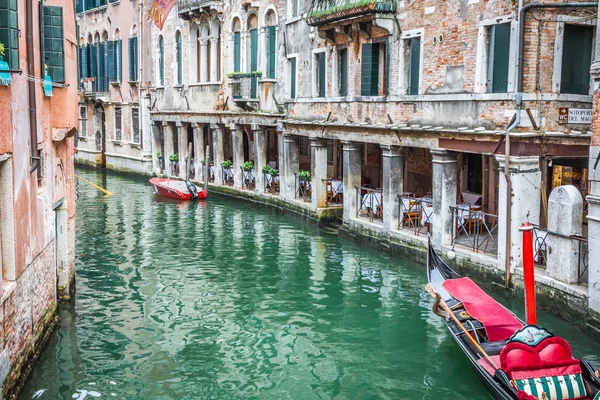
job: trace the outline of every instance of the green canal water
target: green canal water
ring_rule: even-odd
[[[148,181],[81,170],[77,173],[115,193],[109,198],[80,181],[77,186],[76,300],[60,308],[60,322],[35,367],[21,395],[21,399],[92,399],[96,398],[151,399],[488,399],[487,393],[438,318],[430,312],[432,301],[423,290],[426,280],[424,267],[409,260],[396,258],[340,238],[331,230],[319,230],[313,225],[241,202],[218,197],[197,204],[172,202],[154,198]],[[585,356],[600,367],[600,347],[589,337],[563,321],[542,313],[540,322],[572,342],[576,355]],[[509,300],[509,306],[521,314],[521,304]]]

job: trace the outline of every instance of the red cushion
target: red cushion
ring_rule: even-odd
[[[500,361],[501,367],[511,378],[513,372],[522,371],[539,371],[534,375],[538,375],[540,370],[545,369],[545,373],[550,373],[555,367],[557,373],[567,366],[569,373],[581,373],[579,361],[573,358],[570,346],[563,338],[553,336],[542,340],[539,344],[534,347],[518,342],[509,342],[503,349],[500,354]],[[553,373],[544,376],[557,375]]]

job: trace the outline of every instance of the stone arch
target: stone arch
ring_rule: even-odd
[[[113,33],[113,38],[116,40],[122,39],[121,38],[120,30],[117,26],[117,29],[116,27]]]
[[[278,25],[278,19],[275,7],[273,5],[269,5],[266,9],[263,15],[263,21],[262,25],[265,26],[274,26]]]
[[[241,30],[241,22],[240,18],[236,16],[232,19],[232,23],[231,28],[232,32],[240,32]]]
[[[247,21],[247,30],[249,30],[258,29],[259,25],[258,21],[258,17],[257,15],[253,13],[254,14],[250,14]]]

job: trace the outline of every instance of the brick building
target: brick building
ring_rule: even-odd
[[[73,157],[73,140],[77,127],[77,43],[74,10],[71,2],[60,0],[48,0],[41,4],[28,0],[9,0],[0,3],[0,42],[5,50],[0,59],[0,216],[0,294],[0,379],[4,399],[13,391],[16,382],[31,356],[41,350],[45,335],[56,317],[57,298],[70,298],[74,287],[75,207]]]
[[[127,170],[150,174],[152,165],[148,107],[149,103],[148,90],[149,73],[146,67],[148,63],[148,25],[144,11],[144,2],[129,1],[125,2],[109,0],[78,0],[76,6],[80,48],[79,63],[79,86],[80,96],[79,109],[78,162],[121,170]]]

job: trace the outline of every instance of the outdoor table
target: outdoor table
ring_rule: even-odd
[[[420,207],[419,203],[413,205],[411,209],[410,204],[412,202],[416,202],[417,200],[418,199],[402,197],[403,208],[403,212],[408,212],[419,211]]]
[[[338,193],[343,193],[343,181],[341,180],[332,180],[331,183],[333,195],[340,194]]]
[[[468,191],[464,191],[466,192],[462,192],[462,197],[464,202],[473,205],[477,204],[482,198],[482,194],[475,193]]]
[[[362,206],[367,207],[368,207],[373,211],[371,212],[375,212],[377,211],[377,207],[380,207],[382,203],[381,199],[382,201],[381,193],[368,193],[362,196]]]
[[[427,224],[433,225],[433,206],[431,203],[423,201],[422,204],[422,212],[421,225],[423,226]]]

